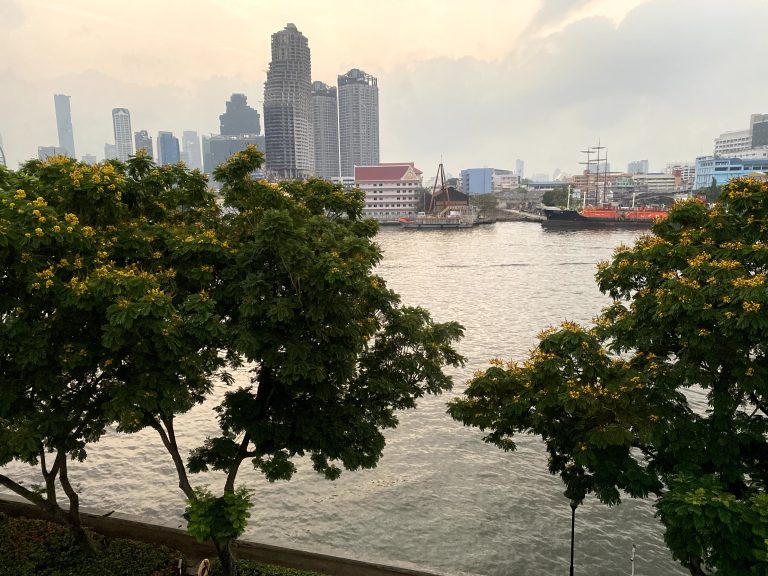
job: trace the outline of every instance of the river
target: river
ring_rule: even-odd
[[[566,319],[586,323],[609,301],[594,286],[595,263],[610,257],[615,246],[636,240],[636,231],[546,232],[536,223],[507,222],[466,230],[425,232],[383,228],[377,239],[385,255],[377,271],[407,304],[427,307],[438,321],[457,320],[465,326],[465,337],[458,346],[469,362],[454,372],[454,392],[421,400],[417,409],[400,414],[400,427],[387,433],[387,446],[379,466],[375,470],[345,473],[333,483],[313,473],[310,463],[300,460],[297,473],[290,482],[269,483],[244,464],[238,479],[255,489],[255,504],[246,539],[455,575],[542,575],[567,574],[570,548],[570,509],[559,478],[548,475],[544,447],[536,437],[521,437],[516,452],[506,453],[482,442],[479,430],[464,427],[446,416],[446,401],[463,391],[466,380],[492,358],[523,359],[542,329]],[[70,475],[81,492],[83,506],[143,516],[151,521],[179,527],[184,504],[169,458],[152,431],[128,436],[111,433],[90,448],[87,461],[70,465]],[[651,502],[628,499],[611,509],[590,498],[576,512],[575,573],[601,575],[630,574],[631,545],[636,544],[635,575],[688,574],[672,560],[662,541],[662,531]],[[211,400],[178,419],[179,444],[188,450],[216,431],[212,408],[224,390],[220,386]],[[29,468],[14,463],[4,469],[29,484],[39,481]],[[193,480],[219,491],[223,482],[217,474],[201,474]],[[245,371],[237,379],[247,383]]]

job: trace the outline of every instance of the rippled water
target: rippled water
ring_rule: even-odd
[[[386,255],[378,271],[408,304],[425,306],[439,320],[458,320],[467,330],[459,348],[469,359],[467,366],[454,372],[456,385],[453,393],[421,401],[417,410],[401,414],[399,428],[389,432],[384,456],[376,470],[344,474],[333,483],[316,475],[305,461],[292,481],[270,484],[244,465],[238,479],[256,490],[256,503],[246,537],[258,541],[453,574],[504,575],[532,575],[567,574],[569,557],[570,511],[560,480],[547,474],[545,449],[536,438],[520,438],[518,451],[508,454],[482,442],[478,430],[463,427],[445,415],[445,401],[463,390],[466,379],[491,358],[521,359],[534,344],[539,330],[566,319],[587,323],[608,301],[596,289],[593,278],[597,261],[609,258],[615,245],[633,242],[638,233],[626,231],[545,232],[537,224],[512,222],[460,231],[406,231],[384,228],[377,239]],[[87,462],[71,466],[70,474],[81,490],[84,506],[141,515],[159,523],[180,526],[183,500],[176,485],[173,467],[154,433],[146,432],[129,436],[111,434],[90,449]],[[630,574],[631,544],[636,544],[636,575],[684,574],[665,549],[651,503],[629,499],[611,509],[589,499],[577,510],[575,563],[579,574],[600,575]],[[210,410],[224,390],[218,389],[215,398],[178,419],[179,444],[190,449],[217,430]],[[5,470],[29,483],[37,481],[33,470],[13,464]],[[197,476],[194,482],[220,490],[223,478],[210,474]]]

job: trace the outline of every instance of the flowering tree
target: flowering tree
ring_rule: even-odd
[[[276,184],[253,180],[250,175],[262,162],[261,153],[252,146],[216,170],[216,179],[224,183],[225,203],[233,209],[224,226],[232,255],[212,296],[226,321],[229,348],[252,365],[251,384],[228,392],[218,410],[221,432],[193,452],[188,464],[192,472],[211,469],[225,472],[221,496],[197,489],[188,495],[188,529],[199,538],[213,538],[226,574],[236,573],[231,543],[244,530],[250,505],[248,489],[235,486],[239,468],[247,460],[270,480],[289,479],[295,472],[294,457],[309,455],[316,470],[331,480],[339,476],[342,467],[351,470],[375,467],[386,443],[381,430],[397,426],[396,410],[415,407],[417,398],[449,389],[452,381],[443,371],[443,364],[457,365],[464,361],[451,345],[463,334],[458,323],[434,323],[425,310],[401,306],[399,299],[372,270],[382,256],[374,240],[377,223],[362,218],[363,195],[322,180]],[[183,469],[179,468],[181,485],[190,486]]]
[[[39,466],[44,486],[38,491],[0,473],[0,484],[45,509],[52,517],[67,524],[79,545],[90,546],[79,520],[79,497],[69,481],[68,459],[84,460],[87,446],[104,434],[107,425],[115,421],[126,431],[149,425],[163,429],[158,415],[185,411],[202,399],[210,387],[208,377],[224,363],[217,353],[222,332],[207,294],[214,277],[214,265],[223,249],[216,237],[215,225],[218,211],[203,176],[176,166],[157,169],[147,157],[137,156],[126,165],[116,162],[88,166],[60,156],[43,163],[32,160],[15,173],[0,167],[0,419],[0,465],[16,460]],[[68,511],[57,505],[57,482],[70,500]]]
[[[671,553],[694,575],[717,574],[742,575],[768,573],[768,362],[768,284],[768,183],[737,179],[725,187],[718,203],[710,208],[699,202],[676,204],[667,218],[631,247],[618,247],[611,262],[601,264],[597,274],[598,287],[614,299],[589,330],[569,322],[542,334],[538,346],[523,365],[496,363],[470,381],[465,397],[452,402],[448,411],[456,419],[487,432],[484,439],[504,449],[514,449],[514,434],[530,432],[542,436],[548,452],[550,473],[561,475],[568,497],[579,504],[591,492],[606,504],[618,504],[622,491],[633,497],[653,496]]]

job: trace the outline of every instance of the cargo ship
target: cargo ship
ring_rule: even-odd
[[[605,228],[643,229],[650,228],[657,220],[666,218],[667,210],[646,207],[630,208],[606,207],[601,208],[588,206],[580,210],[549,208],[544,209],[546,219],[541,222],[544,228],[562,229]]]

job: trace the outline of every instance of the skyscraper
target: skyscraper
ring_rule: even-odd
[[[132,133],[131,127],[130,114],[128,110],[124,108],[116,108],[112,110],[113,125],[117,159],[123,162],[127,161],[134,153]]]
[[[175,164],[180,161],[180,152],[178,139],[174,137],[172,132],[160,131],[157,138],[158,148],[158,162],[160,165]]]
[[[109,143],[105,143],[104,148],[104,154],[105,160],[117,159],[117,149],[115,144]]]
[[[202,161],[200,139],[196,131],[183,131],[182,140],[182,159],[189,169],[203,170]]]
[[[138,154],[138,150],[144,149],[150,159],[154,157],[153,143],[152,139],[147,130],[142,130],[135,133],[135,149]]]
[[[288,23],[284,29],[273,34],[271,42],[271,55],[264,95],[264,113],[266,144],[266,167],[271,176],[279,178],[304,178],[314,174],[314,145],[311,103],[311,58],[307,39],[297,29],[295,25]]]
[[[347,178],[354,177],[354,166],[369,166],[379,164],[379,120],[377,79],[358,69],[352,69],[345,74],[338,76],[339,127],[340,147],[341,176]]]
[[[54,94],[54,100],[59,143],[59,148],[63,150],[66,155],[72,158],[76,158],[71,117],[70,102],[70,95]]]
[[[226,112],[219,116],[220,122],[220,135],[225,136],[235,136],[243,134],[259,135],[261,133],[260,118],[258,111],[247,104],[247,98],[245,94],[236,94],[231,95],[230,100],[226,102]]]
[[[337,95],[336,87],[331,87],[322,82],[317,81],[312,84],[311,98],[312,102],[315,161],[315,174],[323,178],[330,179],[339,177],[339,141]]]

